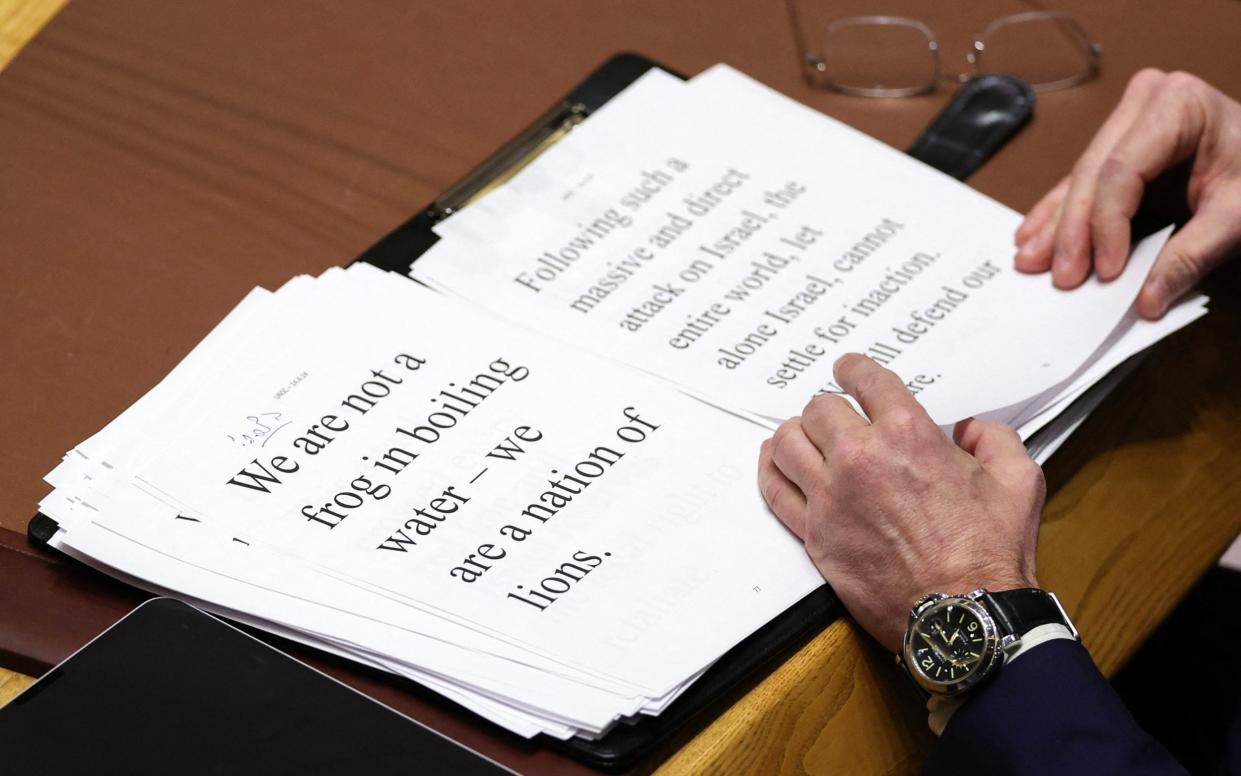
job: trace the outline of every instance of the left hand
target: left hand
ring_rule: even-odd
[[[1130,248],[1130,221],[1148,193],[1170,194],[1193,214],[1162,248],[1136,300],[1136,309],[1144,318],[1159,319],[1173,302],[1204,277],[1211,268],[1237,253],[1241,245],[1241,104],[1186,72],[1167,74],[1150,68],[1138,72],[1130,81],[1122,99],[1067,176],[1031,210],[1017,232],[1016,268],[1027,273],[1051,270],[1054,285],[1065,290],[1079,286],[1092,271],[1105,281],[1118,277],[1126,265]],[[1165,175],[1185,163],[1187,181]]]
[[[893,653],[899,651],[911,605],[928,592],[960,594],[982,587],[995,591],[1036,586],[1035,551],[1045,488],[1041,468],[1030,459],[1016,432],[1003,424],[968,420],[958,424],[952,441],[936,426],[897,375],[859,354],[848,354],[835,363],[835,380],[858,402],[870,420],[863,417],[842,397],[822,394],[809,402],[802,416],[788,420],[761,446],[758,479],[763,496],[776,516],[803,541],[812,560],[858,623]]]

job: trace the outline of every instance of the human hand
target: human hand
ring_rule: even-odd
[[[1001,424],[967,419],[956,426],[953,441],[946,437],[894,373],[857,354],[848,354],[835,363],[836,382],[857,401],[870,419],[862,418],[842,396],[820,395],[808,404],[802,416],[788,420],[761,446],[758,477],[762,494],[775,515],[805,543],[808,554],[858,623],[893,653],[899,650],[909,611],[917,599],[930,592],[960,594],[982,587],[995,591],[1035,586],[1035,550],[1045,487],[1041,469],[1030,458],[1014,430]]]
[[[1130,220],[1136,214],[1148,186],[1163,173],[1184,162],[1188,164],[1188,181],[1177,194],[1193,215],[1163,248],[1138,296],[1137,308],[1142,317],[1157,319],[1214,266],[1241,247],[1241,105],[1193,75],[1146,69],[1133,76],[1122,98],[1066,178],[1036,204],[1017,231],[1016,268],[1029,273],[1051,270],[1055,286],[1068,289],[1080,285],[1093,269],[1102,280],[1115,279],[1125,267],[1130,249]]]

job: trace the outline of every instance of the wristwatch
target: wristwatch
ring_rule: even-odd
[[[1054,594],[1034,587],[992,593],[982,588],[956,597],[934,592],[920,599],[913,606],[898,662],[921,689],[930,696],[953,697],[963,695],[995,674],[1020,647],[1022,637],[1036,627],[1051,624],[1063,624],[1076,641],[1080,636]]]

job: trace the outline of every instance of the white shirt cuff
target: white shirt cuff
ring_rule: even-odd
[[[1049,641],[1060,639],[1073,640],[1073,636],[1067,627],[1059,623],[1049,623],[1032,629],[1022,636],[1017,649],[1007,654],[1005,661],[1006,665],[1038,646]],[[948,698],[933,696],[927,701],[928,725],[937,736],[941,735],[953,715],[968,697]]]
[[[1008,654],[1005,666],[1035,647],[1046,642],[1059,639],[1074,639],[1073,635],[1066,626],[1060,623],[1049,623],[1034,628],[1023,635],[1016,650]]]

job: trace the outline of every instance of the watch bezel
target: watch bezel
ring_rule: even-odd
[[[1002,638],[995,620],[987,608],[971,594],[956,596],[940,595],[928,596],[915,605],[902,645],[902,660],[907,671],[916,684],[931,694],[950,697],[965,693],[986,679],[1002,661]],[[959,679],[948,682],[937,681],[926,674],[913,657],[913,641],[916,625],[949,606],[963,608],[975,615],[982,625],[984,638],[983,652],[975,669]]]

